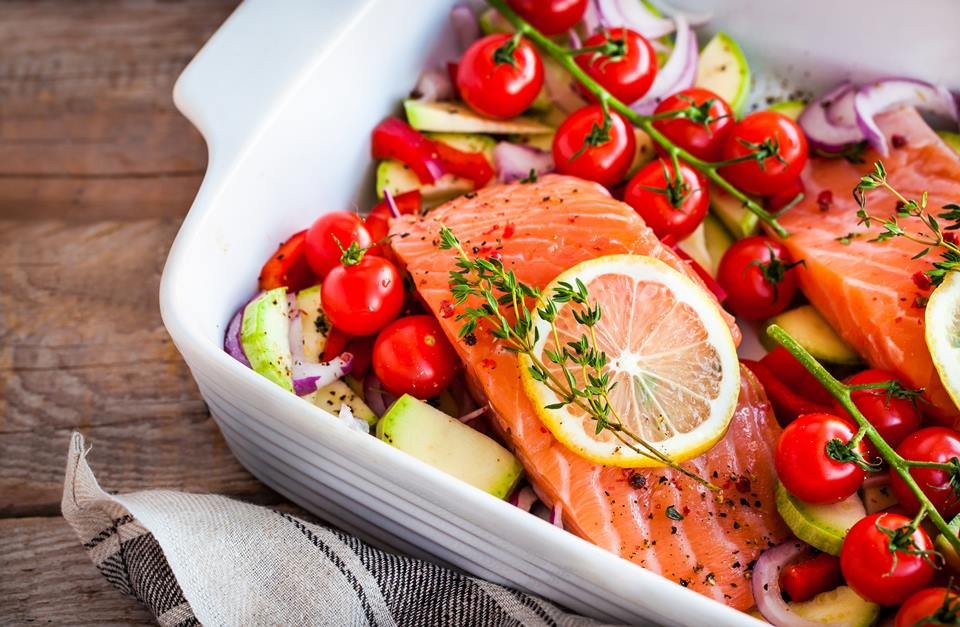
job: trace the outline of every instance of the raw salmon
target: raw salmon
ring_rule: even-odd
[[[456,339],[459,325],[451,314],[448,272],[453,266],[453,253],[436,248],[439,223],[447,225],[476,256],[499,253],[506,267],[514,269],[520,280],[542,288],[562,271],[579,262],[607,254],[634,253],[654,256],[697,279],[689,267],[660,242],[631,208],[611,198],[602,187],[574,178],[548,175],[535,183],[488,188],[451,202],[422,218],[408,217],[392,221],[392,246],[410,273],[421,297],[436,315],[464,361],[471,388],[489,401],[498,426],[524,465],[535,488],[547,504],[561,509],[566,528],[599,546],[713,598],[744,610],[753,605],[747,573],[761,551],[787,535],[774,505],[772,449],[780,432],[760,385],[747,372],[743,376],[739,405],[727,435],[713,450],[690,463],[704,476],[726,487],[720,503],[696,483],[670,470],[627,471],[598,465],[572,454],[543,426],[521,386],[516,356],[497,348],[489,334],[478,333],[474,346]],[[672,505],[682,520],[666,515]],[[732,332],[740,339],[733,320],[729,319]]]
[[[918,288],[911,276],[929,268],[935,252],[921,259],[912,258],[925,247],[901,237],[880,243],[868,241],[882,229],[878,223],[869,229],[857,223],[857,204],[851,193],[861,176],[871,170],[879,155],[868,151],[862,164],[851,164],[843,160],[813,159],[803,176],[806,198],[779,220],[791,235],[783,241],[795,259],[804,259],[804,265],[797,270],[803,293],[831,324],[872,366],[894,372],[913,388],[924,388],[930,405],[926,407],[936,418],[957,425],[960,413],[943,388],[925,343],[923,302],[929,291]],[[909,199],[919,199],[924,191],[929,192],[928,207],[937,214],[943,204],[960,201],[960,160],[911,107],[885,113],[877,119],[892,147],[890,156],[882,158],[891,184]],[[872,215],[889,216],[895,211],[896,200],[880,190],[868,194],[868,210]],[[916,219],[901,222],[904,229],[921,231]]]

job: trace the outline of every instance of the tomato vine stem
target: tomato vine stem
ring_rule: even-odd
[[[787,332],[774,323],[767,328],[767,334],[794,356],[843,407],[857,423],[860,431],[864,432],[867,438],[874,446],[879,454],[901,478],[921,504],[921,513],[926,509],[926,514],[955,550],[960,551],[960,538],[955,531],[951,530],[947,522],[937,510],[909,472],[910,468],[916,466],[926,466],[926,462],[913,462],[902,457],[886,442],[876,429],[863,415],[853,401],[851,395],[851,388],[835,378]]]
[[[569,49],[560,45],[541,33],[513,11],[504,0],[487,0],[517,31],[531,40],[558,62],[589,91],[601,101],[605,101],[634,125],[638,127],[646,133],[670,155],[671,159],[681,159],[700,171],[708,178],[735,198],[745,207],[765,223],[781,238],[786,238],[790,234],[779,223],[774,215],[767,211],[751,198],[725,179],[719,172],[720,165],[697,158],[671,141],[653,126],[656,116],[648,116],[638,113],[612,95],[577,65]]]

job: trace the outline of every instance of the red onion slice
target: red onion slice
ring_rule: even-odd
[[[412,98],[427,102],[448,101],[456,98],[455,90],[448,71],[435,68],[428,68],[421,73],[411,94]]]
[[[650,115],[662,99],[678,91],[691,87],[695,81],[699,51],[696,35],[683,15],[679,15],[675,18],[676,28],[676,34],[674,48],[669,58],[659,70],[652,86],[648,93],[640,100],[630,107],[642,115]]]
[[[856,90],[852,84],[848,83],[843,83],[835,91],[840,93],[834,96],[831,102],[825,106],[825,112],[827,120],[834,125],[844,127],[857,127],[856,115],[854,107],[854,102],[856,94]]]
[[[829,152],[836,152],[842,150],[850,144],[863,141],[865,135],[857,124],[832,123],[828,117],[828,112],[836,104],[849,102],[850,95],[856,92],[850,83],[844,83],[821,97],[808,104],[798,118],[798,123],[806,135],[811,145],[815,148]],[[835,114],[838,119],[843,120],[843,112],[839,107]]]
[[[598,31],[601,27],[600,15],[596,0],[588,0],[587,5],[582,20],[585,32],[588,36]]]
[[[561,529],[564,529],[562,517],[563,515],[563,508],[561,503],[556,502],[553,507],[550,520],[551,524]]]
[[[526,178],[530,175],[531,170],[535,171],[537,175],[545,174],[553,171],[554,167],[553,159],[550,153],[532,147],[506,142],[499,142],[494,149],[493,154],[495,167],[498,174],[498,181],[506,183]]]
[[[797,615],[783,599],[779,581],[781,572],[784,567],[807,555],[813,555],[813,550],[803,542],[792,540],[768,549],[761,554],[753,569],[751,581],[753,595],[757,608],[766,620],[778,627],[824,627],[824,623],[807,620]]]
[[[460,50],[464,51],[475,41],[480,37],[480,31],[478,19],[472,8],[466,4],[458,3],[451,9],[450,16],[451,25],[457,40]]]
[[[911,105],[921,111],[943,117],[958,123],[958,105],[952,94],[942,86],[938,86],[922,81],[903,78],[895,78],[876,81],[857,90],[854,105],[858,125],[870,145],[884,156],[890,154],[887,140],[874,119],[877,114],[894,106],[901,105]]]
[[[532,489],[529,486],[525,485],[515,491],[508,500],[511,504],[527,512],[530,512],[533,506],[538,502],[538,498]]]
[[[250,369],[251,365],[242,347],[240,336],[242,328],[242,322],[245,306],[241,306],[231,319],[227,327],[224,340],[224,350],[235,359]]]
[[[486,413],[489,406],[485,405],[460,416],[459,419],[461,422],[466,424],[475,419]]]
[[[375,415],[380,416],[385,414],[388,409],[397,398],[386,390],[376,375],[371,373],[367,375],[364,381],[363,392],[364,401]]]
[[[337,414],[337,418],[350,429],[356,431],[366,434],[370,434],[370,425],[364,420],[356,418],[350,406],[346,404],[341,404],[339,412]]]
[[[692,13],[688,11],[680,11],[661,0],[649,0],[649,3],[665,15],[675,17],[681,14],[693,28],[697,28],[706,24],[713,18],[712,12],[706,11],[698,13]]]
[[[678,27],[674,20],[656,15],[643,3],[638,0],[596,0],[601,24],[607,28],[626,27],[637,32],[648,39],[655,39],[674,32]]]
[[[352,368],[353,354],[345,352],[327,362],[316,363],[294,360],[292,370],[294,392],[301,397],[310,394],[320,388],[330,384],[348,374]]]

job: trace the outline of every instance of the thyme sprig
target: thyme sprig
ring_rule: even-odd
[[[923,273],[932,286],[941,285],[948,272],[960,271],[960,249],[957,232],[960,228],[960,204],[949,204],[942,206],[943,210],[935,215],[928,210],[928,194],[924,191],[919,200],[907,198],[890,184],[883,162],[877,160],[872,171],[863,176],[852,193],[859,206],[857,214],[860,223],[870,229],[875,223],[883,229],[870,242],[881,242],[901,237],[924,246],[912,259],[921,259],[936,249],[940,255],[939,260],[932,262],[932,267]],[[884,217],[869,213],[867,209],[867,192],[880,188],[897,199],[897,208],[892,215]],[[900,221],[915,217],[923,227],[923,231],[909,231]]]
[[[853,401],[851,393],[857,389],[867,389],[863,386],[850,386],[838,380],[829,372],[787,332],[774,323],[767,328],[767,334],[796,358],[838,402],[854,420],[860,429],[851,441],[851,445],[865,437],[871,442],[877,453],[904,482],[918,501],[921,507],[910,527],[914,530],[924,518],[928,518],[956,551],[960,552],[960,538],[934,506],[910,472],[913,467],[933,468],[950,474],[949,485],[943,489],[950,489],[956,497],[960,499],[960,459],[954,458],[946,462],[920,462],[906,459],[894,450],[864,416]],[[912,549],[908,546],[898,546],[906,541],[902,538],[888,534],[893,552],[896,556],[896,549],[907,554]]]
[[[517,33],[525,36],[553,58],[577,80],[582,86],[602,103],[607,104],[621,114],[630,122],[641,129],[671,157],[683,160],[702,173],[717,186],[723,189],[743,204],[743,206],[753,213],[781,238],[787,237],[788,233],[773,215],[723,177],[719,171],[726,163],[722,162],[716,163],[702,160],[676,145],[653,126],[656,116],[643,115],[633,110],[625,103],[617,99],[578,66],[570,50],[544,35],[518,15],[510,8],[505,0],[486,0],[515,28]],[[768,151],[773,146],[761,147],[764,152],[764,159],[776,156]],[[749,160],[757,157],[748,155]]]
[[[601,304],[590,301],[586,286],[578,279],[575,284],[560,282],[551,294],[543,294],[540,289],[520,281],[512,269],[507,270],[498,258],[470,257],[452,230],[441,224],[438,245],[441,250],[453,250],[457,256],[449,277],[450,290],[456,304],[464,307],[454,320],[462,323],[458,335],[473,344],[482,323],[506,350],[527,357],[529,374],[560,399],[545,408],[554,410],[573,405],[586,413],[595,423],[596,435],[606,430],[631,451],[678,471],[715,492],[718,487],[682,466],[627,427],[608,396],[616,383],[610,381],[607,355],[599,349],[595,329],[602,316]],[[583,330],[579,339],[565,343],[561,341],[556,322],[560,306],[573,304],[572,315]],[[543,352],[546,362],[540,359],[535,348],[541,338],[535,316],[549,323],[552,346],[545,346]]]

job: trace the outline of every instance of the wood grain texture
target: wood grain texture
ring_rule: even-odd
[[[0,625],[15,625],[46,623],[65,625],[142,625],[153,624],[151,615],[135,599],[123,595],[104,579],[80,548],[77,536],[63,519],[43,517],[0,520],[0,563],[2,570],[0,577]]]
[[[209,415],[186,368],[161,324],[158,308],[158,283],[166,253],[201,181],[207,160],[202,138],[174,108],[171,98],[173,83],[191,57],[233,9],[237,0],[6,0],[0,3],[0,624],[145,624],[151,619],[136,601],[119,595],[96,571],[59,513],[66,449],[70,431],[80,429],[94,448],[90,460],[107,490],[128,491],[156,487],[226,494],[283,507],[282,499],[252,478],[231,456]]]

